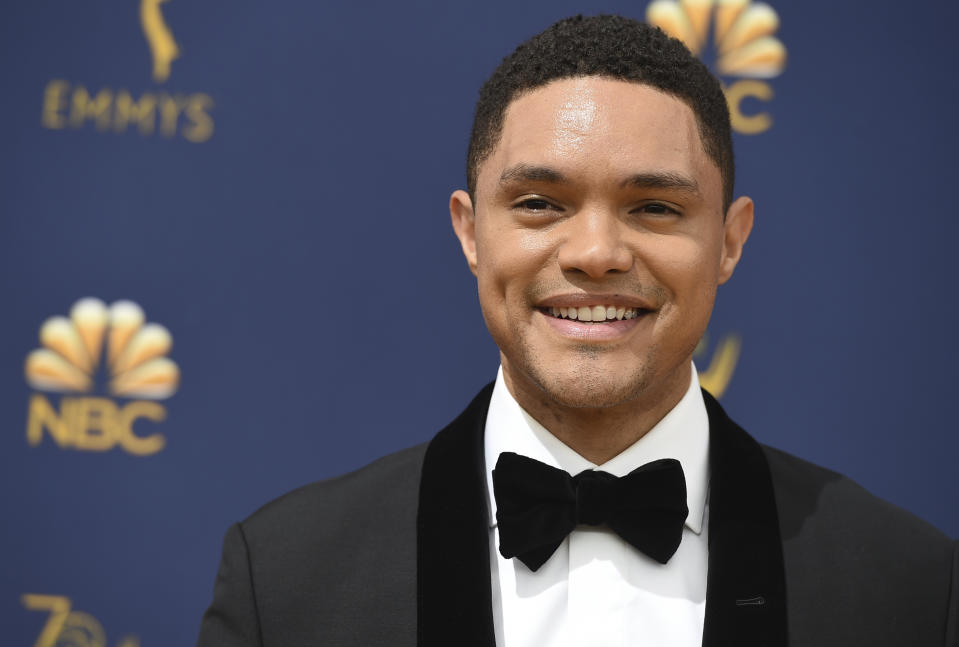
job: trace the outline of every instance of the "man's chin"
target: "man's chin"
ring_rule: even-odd
[[[560,376],[550,375],[536,381],[539,387],[550,401],[562,407],[573,409],[608,409],[631,402],[642,395],[647,389],[646,381],[643,376],[635,376],[631,379],[611,379],[607,376]]]

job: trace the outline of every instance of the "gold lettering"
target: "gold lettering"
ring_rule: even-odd
[[[127,89],[115,90],[103,87],[93,96],[83,85],[72,85],[66,81],[54,79],[48,82],[44,90],[41,113],[41,124],[49,129],[80,128],[92,121],[97,129],[103,132],[111,128],[116,134],[125,132],[135,125],[141,135],[150,136],[157,132],[167,138],[174,137],[179,131],[187,141],[197,143],[207,141],[212,137],[215,125],[212,113],[215,103],[212,97],[204,92],[187,95],[146,92],[136,99]]]
[[[83,86],[75,86],[72,97],[72,109],[70,115],[70,124],[75,128],[82,127],[86,119],[95,119],[97,130],[105,130],[109,127],[110,119],[110,110],[112,103],[112,92],[108,89],[101,89],[93,99]]]
[[[62,398],[60,404],[61,414],[61,418],[65,426],[69,431],[70,439],[69,445],[76,446],[78,431],[78,414],[81,403],[81,399],[67,398]]]
[[[134,401],[122,408],[116,421],[116,429],[119,443],[130,453],[139,456],[143,456],[153,454],[162,450],[165,445],[165,438],[162,434],[158,433],[147,436],[138,436],[134,433],[133,426],[134,421],[140,418],[145,418],[157,422],[162,422],[166,417],[166,409],[158,403],[146,401]]]
[[[172,96],[165,94],[161,94],[159,104],[161,119],[160,132],[166,137],[171,137],[176,134],[179,117],[186,106],[186,102],[181,95]]]
[[[61,398],[59,414],[47,398],[40,394],[33,394],[29,404],[26,436],[29,445],[34,446],[41,444],[45,429],[60,448],[72,448],[89,451],[107,451],[119,444],[130,454],[144,456],[155,454],[165,448],[166,440],[163,434],[136,435],[133,424],[141,418],[161,423],[167,416],[166,409],[158,403],[149,401],[134,401],[121,408],[112,400],[104,398]]]
[[[81,398],[77,408],[75,434],[75,445],[77,449],[93,451],[105,451],[114,447],[118,440],[118,434],[116,429],[117,413],[117,407],[113,401],[105,398]]]
[[[62,129],[66,124],[65,115],[61,113],[66,107],[66,95],[70,87],[69,83],[61,80],[51,80],[47,85],[44,92],[42,111],[42,125],[47,128],[54,129]]]
[[[737,132],[745,134],[757,134],[768,130],[772,125],[772,116],[768,113],[762,112],[751,115],[747,115],[742,112],[741,104],[743,100],[748,97],[767,102],[773,98],[773,91],[770,85],[761,81],[751,80],[741,80],[726,89],[726,96],[729,107],[732,127]]]
[[[32,611],[46,611],[50,614],[33,647],[53,647],[59,636],[70,612],[71,603],[68,597],[34,594],[28,593],[21,596],[22,603],[25,608]]]
[[[73,432],[69,422],[66,404],[70,399],[64,399],[62,405],[65,410],[63,415],[59,415],[44,395],[38,394],[32,394],[29,405],[27,427],[27,441],[29,445],[34,446],[38,445],[42,442],[44,428],[46,428],[51,436],[59,447],[67,447],[73,444]]]
[[[106,634],[100,622],[90,614],[78,611],[71,611],[67,617],[57,641],[57,645],[82,645],[86,647],[106,647]]]
[[[190,96],[185,111],[186,116],[192,123],[186,125],[183,130],[183,136],[189,141],[197,143],[208,140],[213,135],[213,121],[208,111],[212,109],[214,105],[213,98],[203,93],[198,93]]]
[[[151,135],[155,130],[157,100],[154,95],[148,93],[141,96],[139,102],[135,101],[127,90],[121,90],[116,93],[113,128],[116,133],[124,132],[132,121],[137,124],[142,135]]]

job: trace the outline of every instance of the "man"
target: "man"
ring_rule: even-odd
[[[305,487],[270,504],[228,531],[212,604],[203,621],[200,645],[479,645],[490,646],[590,645],[959,645],[959,579],[955,544],[920,520],[872,497],[843,477],[755,443],[700,387],[690,357],[709,320],[717,287],[731,278],[753,224],[753,202],[733,196],[733,157],[728,113],[719,84],[680,43],[641,23],[608,16],[562,20],[520,47],[500,65],[481,92],[468,154],[467,191],[455,191],[449,201],[453,225],[477,284],[483,315],[502,356],[500,373],[459,418],[429,442],[337,479]]]

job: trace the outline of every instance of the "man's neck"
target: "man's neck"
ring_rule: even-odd
[[[684,370],[679,370],[668,380],[663,380],[658,388],[645,390],[615,406],[596,408],[567,406],[550,397],[548,393],[529,380],[515,379],[504,370],[504,380],[513,397],[524,410],[554,436],[581,456],[598,465],[605,463],[638,441],[673,409],[687,392],[692,378],[691,365],[687,364]]]

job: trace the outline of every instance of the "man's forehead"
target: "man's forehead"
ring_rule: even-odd
[[[644,169],[635,167],[664,166],[694,174],[704,163],[714,167],[706,157],[693,111],[680,99],[644,84],[592,76],[561,79],[522,94],[511,102],[506,111],[501,135],[492,153],[479,169],[481,178],[496,167],[496,175],[505,168],[518,164],[606,163],[631,174]]]

